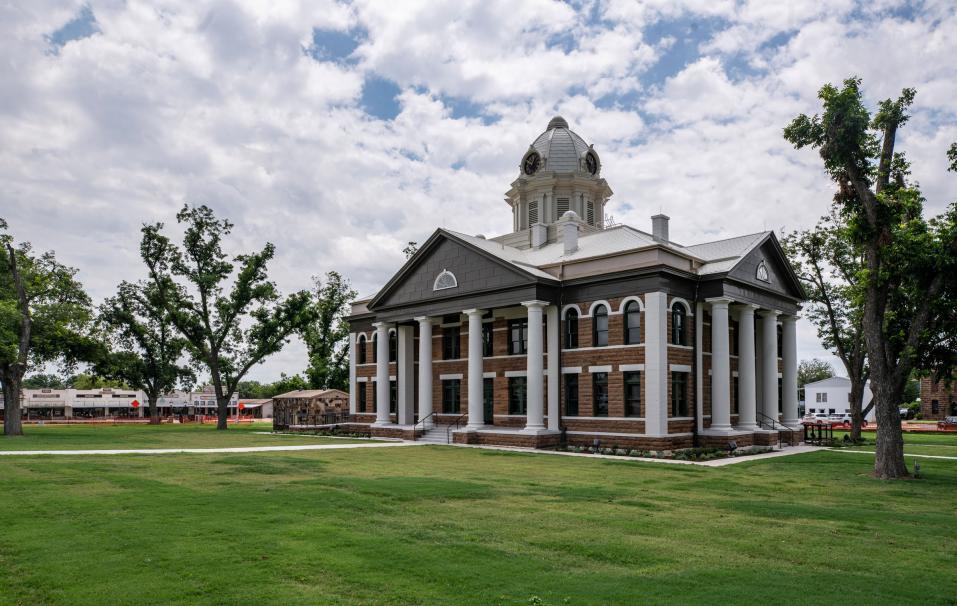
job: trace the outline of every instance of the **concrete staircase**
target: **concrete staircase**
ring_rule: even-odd
[[[440,444],[447,444],[448,435],[447,431],[448,427],[447,425],[431,425],[424,433],[420,433],[416,440],[417,442]]]

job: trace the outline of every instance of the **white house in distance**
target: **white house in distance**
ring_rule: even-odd
[[[832,377],[817,382],[809,383],[804,386],[805,394],[805,406],[807,414],[825,413],[830,415],[850,413],[851,380],[845,377]],[[865,408],[869,404],[873,396],[868,383],[864,389],[862,404]],[[867,415],[866,420],[870,422],[874,421],[874,410]]]

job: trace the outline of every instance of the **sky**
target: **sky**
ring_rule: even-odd
[[[902,2],[893,1],[627,0],[564,2],[545,0],[416,1],[386,2],[191,0],[56,2],[21,0],[0,3],[0,211],[14,234],[79,269],[79,278],[96,302],[113,293],[118,282],[145,277],[138,250],[141,225],[162,220],[174,235],[175,213],[184,203],[208,205],[236,225],[227,245],[231,253],[250,251],[272,241],[278,250],[269,272],[284,293],[310,287],[311,277],[339,270],[362,295],[373,294],[402,265],[407,241],[424,242],[437,227],[490,236],[511,231],[511,212],[503,200],[525,150],[557,113],[601,155],[603,175],[615,192],[606,210],[617,221],[650,231],[650,216],[662,211],[671,217],[671,238],[684,245],[772,229],[779,233],[812,226],[827,211],[833,190],[815,151],[792,149],[781,130],[796,114],[817,112],[819,86],[859,75],[870,107],[906,87],[918,88],[912,119],[897,137],[927,198],[926,213],[937,214],[957,197],[957,176],[946,172],[945,150],[957,137],[957,5],[950,1]],[[250,378],[269,380],[305,369],[303,344],[296,342],[251,371]],[[799,358],[829,357],[806,320],[799,324]]]

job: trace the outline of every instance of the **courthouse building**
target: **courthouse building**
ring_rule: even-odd
[[[601,156],[559,117],[555,117],[517,160],[519,173],[504,197],[512,216],[512,233],[490,238],[438,229],[375,296],[352,303],[349,408],[353,422],[367,424],[374,435],[412,437],[413,430],[445,432],[456,442],[546,447],[559,443],[617,445],[630,448],[667,449],[734,442],[739,446],[773,444],[799,425],[797,396],[796,315],[804,294],[772,231],[696,244],[674,242],[669,235],[669,217],[655,214],[650,233],[625,225],[605,225],[605,210],[613,191],[602,176]]]

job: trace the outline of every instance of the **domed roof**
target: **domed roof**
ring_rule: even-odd
[[[576,133],[568,128],[568,122],[561,116],[556,116],[549,121],[546,131],[536,138],[532,145],[542,158],[543,169],[550,172],[573,173],[586,169],[581,161],[589,150],[589,145]]]

